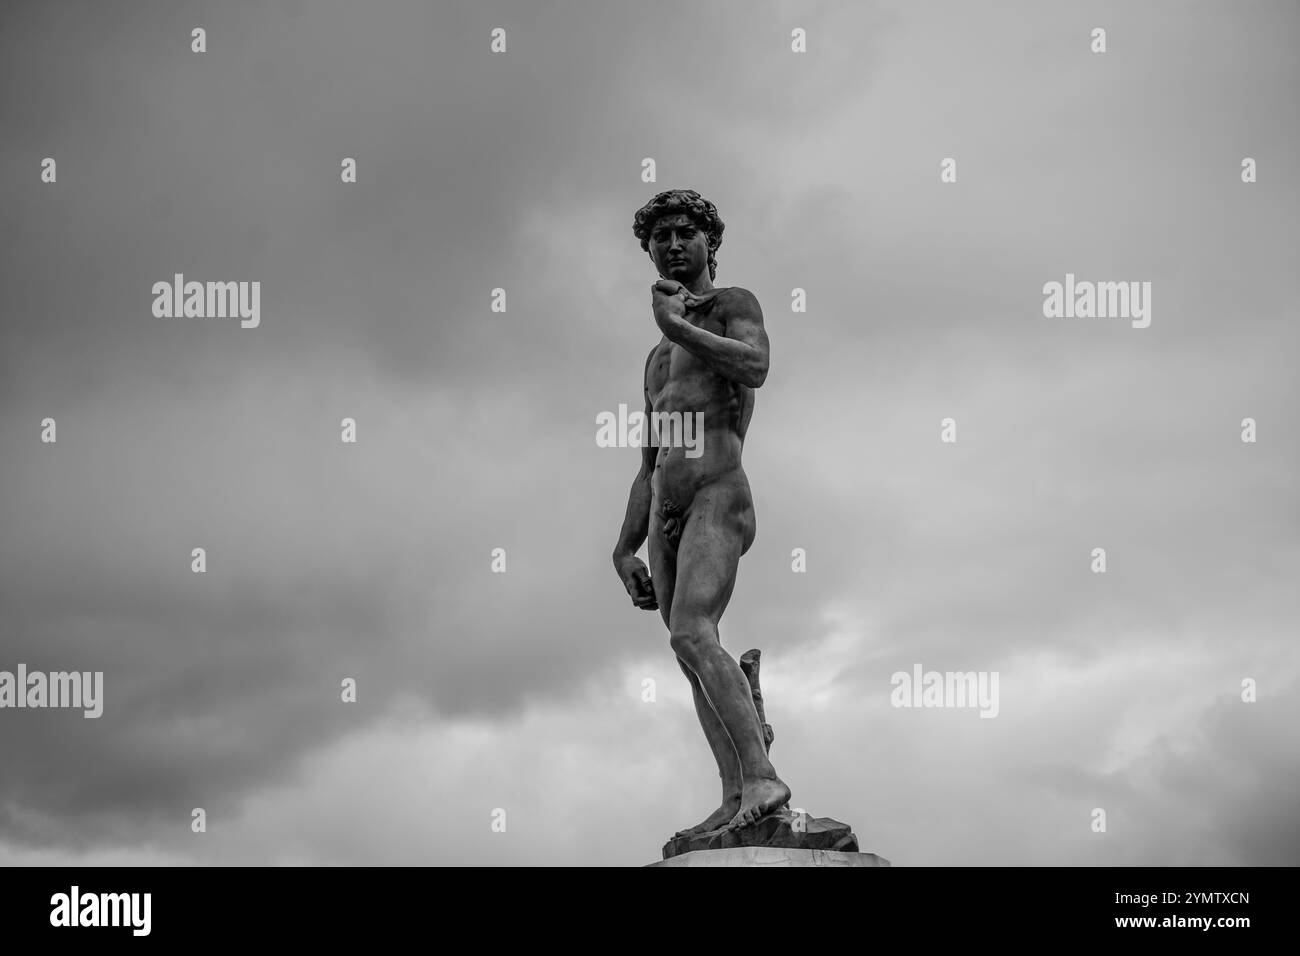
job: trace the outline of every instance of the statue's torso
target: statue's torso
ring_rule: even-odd
[[[742,447],[754,403],[753,388],[723,378],[700,359],[665,337],[651,354],[646,371],[646,386],[652,412],[680,413],[684,416],[703,413],[702,432],[697,438],[702,453],[692,458],[685,447],[659,447],[652,486],[656,502],[666,496],[686,509],[698,489],[715,480],[733,478],[742,483],[746,481],[741,464]],[[701,329],[724,337],[729,308],[728,290],[723,290],[700,311],[687,311],[685,318]]]

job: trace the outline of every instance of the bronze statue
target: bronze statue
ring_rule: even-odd
[[[769,345],[758,301],[741,287],[714,288],[716,253],[724,228],[715,206],[693,190],[662,191],[635,214],[633,230],[661,276],[651,287],[652,314],[663,338],[649,353],[644,375],[645,411],[704,415],[702,454],[689,458],[680,445],[646,443],[613,556],[614,565],[636,608],[659,610],[670,632],[670,645],[691,685],[696,711],[720,772],[722,805],[700,823],[677,835],[746,828],[788,804],[790,792],[767,757],[771,731],[757,711],[757,652],[746,654],[745,669],[721,646],[717,626],[733,590],[739,559],[753,543],[755,523],[751,492],[741,464],[742,446],[754,405],[754,391],[765,382],[769,365]],[[634,555],[647,538],[650,569]]]

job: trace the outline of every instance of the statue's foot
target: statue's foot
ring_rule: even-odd
[[[790,788],[777,777],[745,780],[742,792],[740,808],[725,829],[736,829],[750,826],[766,815],[778,809],[787,803],[791,796]]]
[[[741,806],[741,794],[738,793],[726,799],[721,806],[700,823],[692,827],[677,831],[675,838],[693,834],[710,832],[722,827],[731,821]]]

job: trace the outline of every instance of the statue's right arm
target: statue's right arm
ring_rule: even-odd
[[[635,555],[648,536],[652,494],[652,479],[658,449],[648,441],[642,448],[641,464],[631,487],[624,520],[612,556],[614,567],[637,607],[649,610],[657,609],[648,571],[643,563]],[[648,422],[652,409],[647,385],[645,389],[645,414]],[[647,359],[647,372],[654,352]]]
[[[652,443],[643,444],[640,467],[631,487],[625,517],[613,555],[616,567],[621,559],[635,554],[647,538],[652,497],[651,479],[654,469],[658,450]],[[646,422],[650,420],[652,409],[647,382],[643,388]],[[648,375],[649,365],[655,350],[647,357],[646,370]]]

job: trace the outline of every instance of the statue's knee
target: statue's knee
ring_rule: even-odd
[[[670,635],[670,646],[679,659],[689,665],[698,660],[702,650],[706,645],[709,636],[704,628],[686,627],[674,629]]]

